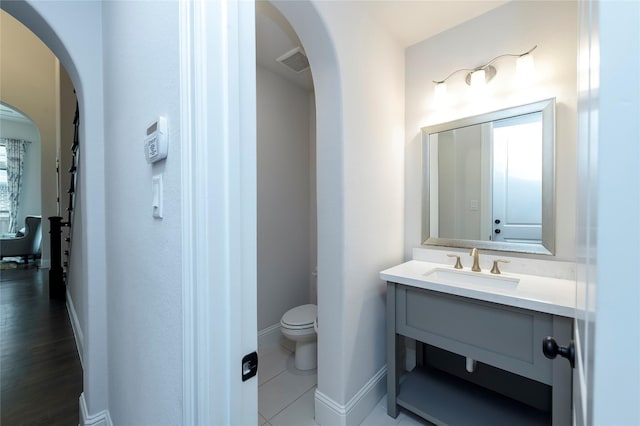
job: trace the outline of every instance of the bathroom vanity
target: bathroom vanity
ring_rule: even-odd
[[[400,406],[436,424],[457,425],[505,424],[516,425],[571,425],[572,369],[568,361],[546,359],[542,351],[542,341],[547,336],[553,336],[563,342],[571,340],[574,310],[575,284],[569,280],[518,274],[493,275],[487,272],[459,271],[448,265],[413,260],[381,272],[380,277],[387,281],[387,369],[388,414],[396,418]],[[462,372],[453,374],[431,366],[421,354],[427,346],[452,355],[459,362]],[[416,340],[418,351],[416,368],[402,375],[404,368],[402,336]],[[541,394],[547,409],[525,404],[518,394],[525,388],[533,389],[532,393]],[[493,383],[505,385],[493,388]]]

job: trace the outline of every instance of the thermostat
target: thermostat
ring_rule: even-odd
[[[167,121],[165,117],[160,116],[157,121],[154,122],[148,127],[146,132],[147,136],[144,145],[144,149],[146,161],[150,164],[166,158],[168,153],[168,142]]]

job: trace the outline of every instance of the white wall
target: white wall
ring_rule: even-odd
[[[318,248],[319,363],[318,392],[344,407],[354,396],[385,364],[385,284],[377,277],[380,270],[400,262],[402,257],[403,151],[404,58],[402,48],[369,18],[356,2],[275,2],[276,7],[285,15],[300,38],[308,55],[314,79],[317,114]]]
[[[573,260],[575,255],[575,226],[576,142],[576,116],[577,100],[576,89],[577,15],[576,2],[557,2],[511,2],[476,18],[408,48],[406,52],[406,103],[405,244],[405,258],[410,260],[412,248],[420,246],[421,227],[421,127],[552,97],[556,98],[556,234],[556,259]],[[479,66],[501,54],[524,52],[535,45],[539,47],[533,52],[539,79],[528,87],[514,87],[515,58],[504,58],[496,61],[497,75],[489,84],[486,96],[474,103],[467,98],[468,87],[464,82],[465,72],[458,73],[447,82],[451,103],[448,108],[439,108],[433,103],[434,81],[442,79],[457,69]]]
[[[23,178],[23,185],[18,214],[18,229],[23,228],[25,215],[41,215],[41,148],[39,132],[36,126],[31,122],[2,119],[0,122],[0,138],[15,138],[29,141],[32,143],[27,144],[25,156],[25,168]]]
[[[480,211],[470,209],[470,201],[481,199],[481,148],[478,142],[481,136],[480,131],[480,126],[472,126],[447,132],[443,132],[438,135],[438,168],[439,172],[438,187],[438,206],[442,211],[454,213],[439,215],[438,234],[431,234],[444,238],[473,239],[477,240],[481,238],[480,232],[481,228]]]
[[[114,424],[180,425],[182,417],[182,352],[181,195],[180,190],[181,134],[179,122],[180,88],[177,2],[105,2],[103,6],[105,139],[108,143],[105,152],[107,221],[108,307],[108,333],[109,411]],[[169,152],[166,160],[151,165],[146,163],[142,148],[147,128],[160,114],[167,118],[169,130]],[[152,218],[152,179],[154,175],[163,175],[164,219]]]
[[[309,93],[262,66],[257,66],[257,184],[258,280],[257,285],[258,315],[258,331],[278,323],[285,311],[293,307],[310,302],[310,279],[313,266],[310,260],[311,240],[310,226],[311,214],[310,210],[312,194],[310,190],[311,173]]]
[[[318,253],[317,216],[317,167],[316,144],[316,103],[315,94],[312,92],[309,96],[309,171],[310,178],[309,181],[309,241],[309,264],[313,271],[310,277],[310,303],[317,304],[317,275]]]
[[[404,58],[401,46],[363,12],[357,4],[346,2],[317,2],[317,7],[327,23],[334,40],[341,72],[343,116],[343,176],[342,195],[344,202],[342,229],[344,233],[342,254],[344,269],[339,285],[339,291],[321,314],[321,321],[330,321],[328,317],[335,308],[341,309],[340,322],[335,325],[340,342],[333,359],[340,368],[340,377],[319,376],[319,389],[332,382],[341,386],[337,402],[349,402],[360,388],[386,363],[385,318],[386,285],[378,278],[379,271],[401,261],[403,192],[402,183],[403,166],[404,72]],[[320,271],[320,292],[324,282]],[[328,165],[319,163],[319,169]]]

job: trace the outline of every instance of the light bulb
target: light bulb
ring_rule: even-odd
[[[519,82],[525,83],[529,83],[534,80],[536,75],[535,66],[533,58],[531,54],[526,54],[519,57],[516,61],[516,77]]]
[[[447,84],[444,82],[440,82],[442,83],[437,83],[434,90],[434,103],[438,106],[442,106],[446,105],[447,101]]]
[[[484,87],[486,82],[486,76],[485,71],[484,69],[481,69],[471,72],[470,83],[471,88],[476,89]]]

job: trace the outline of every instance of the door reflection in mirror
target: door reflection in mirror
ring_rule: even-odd
[[[492,154],[492,221],[487,225],[492,231],[490,239],[497,241],[532,243],[540,243],[542,235],[542,113],[534,113],[512,118],[493,122],[491,150]]]

